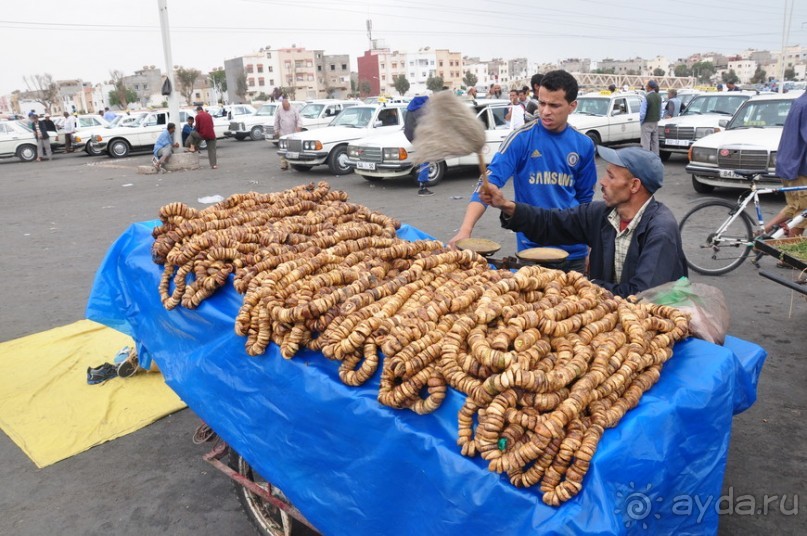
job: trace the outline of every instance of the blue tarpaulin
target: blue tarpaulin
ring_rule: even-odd
[[[759,375],[766,355],[760,346],[729,336],[723,347],[692,338],[678,343],[657,384],[643,396],[639,405],[603,436],[579,495],[557,508],[542,504],[540,490],[514,488],[505,476],[489,472],[485,460],[461,456],[457,443],[457,415],[465,396],[452,390],[437,412],[424,416],[383,406],[376,401],[379,373],[361,388],[345,386],[337,377],[338,362],[326,360],[319,352],[303,351],[291,361],[283,359],[273,344],[263,356],[253,357],[245,354],[245,339],[234,334],[234,320],[243,299],[229,284],[195,309],[164,310],[157,290],[162,268],[151,260],[151,230],[158,222],[133,224],[110,248],[97,274],[87,309],[87,317],[132,335],[144,357],[154,357],[169,384],[188,405],[263,476],[281,488],[306,517],[325,534],[458,534],[655,534],[716,534],[718,504],[729,444],[732,416],[754,403]],[[408,240],[425,236],[406,225],[399,234]]]

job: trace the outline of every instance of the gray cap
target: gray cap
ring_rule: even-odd
[[[598,146],[597,150],[600,157],[607,162],[628,169],[634,177],[638,178],[647,190],[652,194],[658,190],[662,185],[664,173],[663,165],[659,156],[654,153],[638,147],[629,147],[616,150],[602,146]]]

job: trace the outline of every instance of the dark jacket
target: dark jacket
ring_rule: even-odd
[[[567,209],[543,209],[519,203],[512,217],[508,219],[502,212],[501,223],[504,228],[525,233],[529,239],[542,244],[554,245],[585,243],[591,248],[589,259],[590,280],[616,294],[625,297],[670,281],[674,281],[688,274],[677,223],[673,214],[667,207],[653,199],[646,208],[637,227],[634,231],[624,263],[620,282],[614,282],[614,247],[616,231],[607,219],[611,210],[601,200]]]

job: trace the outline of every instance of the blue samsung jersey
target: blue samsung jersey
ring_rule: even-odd
[[[552,132],[543,127],[539,119],[513,132],[502,144],[489,166],[489,181],[501,188],[512,178],[514,182],[515,201],[543,208],[568,208],[592,201],[597,178],[594,144],[589,138],[569,126],[559,133]],[[569,260],[585,258],[588,246],[578,244],[560,247],[569,252]],[[529,240],[521,233],[517,233],[517,251],[542,246]],[[476,191],[470,200],[482,203]]]

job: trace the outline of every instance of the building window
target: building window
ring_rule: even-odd
[[[267,72],[273,72],[273,66],[268,66],[267,68]]]
[[[275,84],[274,79],[270,79],[269,81],[269,85],[272,86],[276,85]]]
[[[266,55],[267,58],[271,59],[272,55],[271,52],[267,52]]]
[[[330,65],[330,70],[333,71],[335,71],[335,65],[333,64]]]
[[[441,61],[443,60],[439,61],[439,67],[442,67],[443,65],[443,61]]]
[[[313,62],[311,60],[307,60],[305,63],[305,65],[308,69],[309,68],[313,67]]]
[[[342,64],[341,67],[342,71],[347,70],[347,66],[346,64]]]
[[[262,87],[263,86],[265,86],[265,80],[263,77],[259,77],[258,80],[258,85]]]
[[[250,77],[247,82],[248,84],[248,86],[254,86],[255,84],[254,78]]]
[[[258,64],[257,67],[257,71],[258,73],[262,73],[264,72],[264,68],[263,64]]]
[[[317,71],[320,72],[322,71],[322,66],[320,65],[317,66]]]
[[[201,94],[200,92],[196,92],[195,95],[196,99],[200,99],[201,98]]]
[[[386,80],[386,75],[382,75],[381,79],[384,80]]]
[[[397,63],[393,63],[392,65],[392,69],[397,69]]]
[[[246,67],[246,72],[249,73],[253,73],[253,66],[252,64],[248,64]]]

